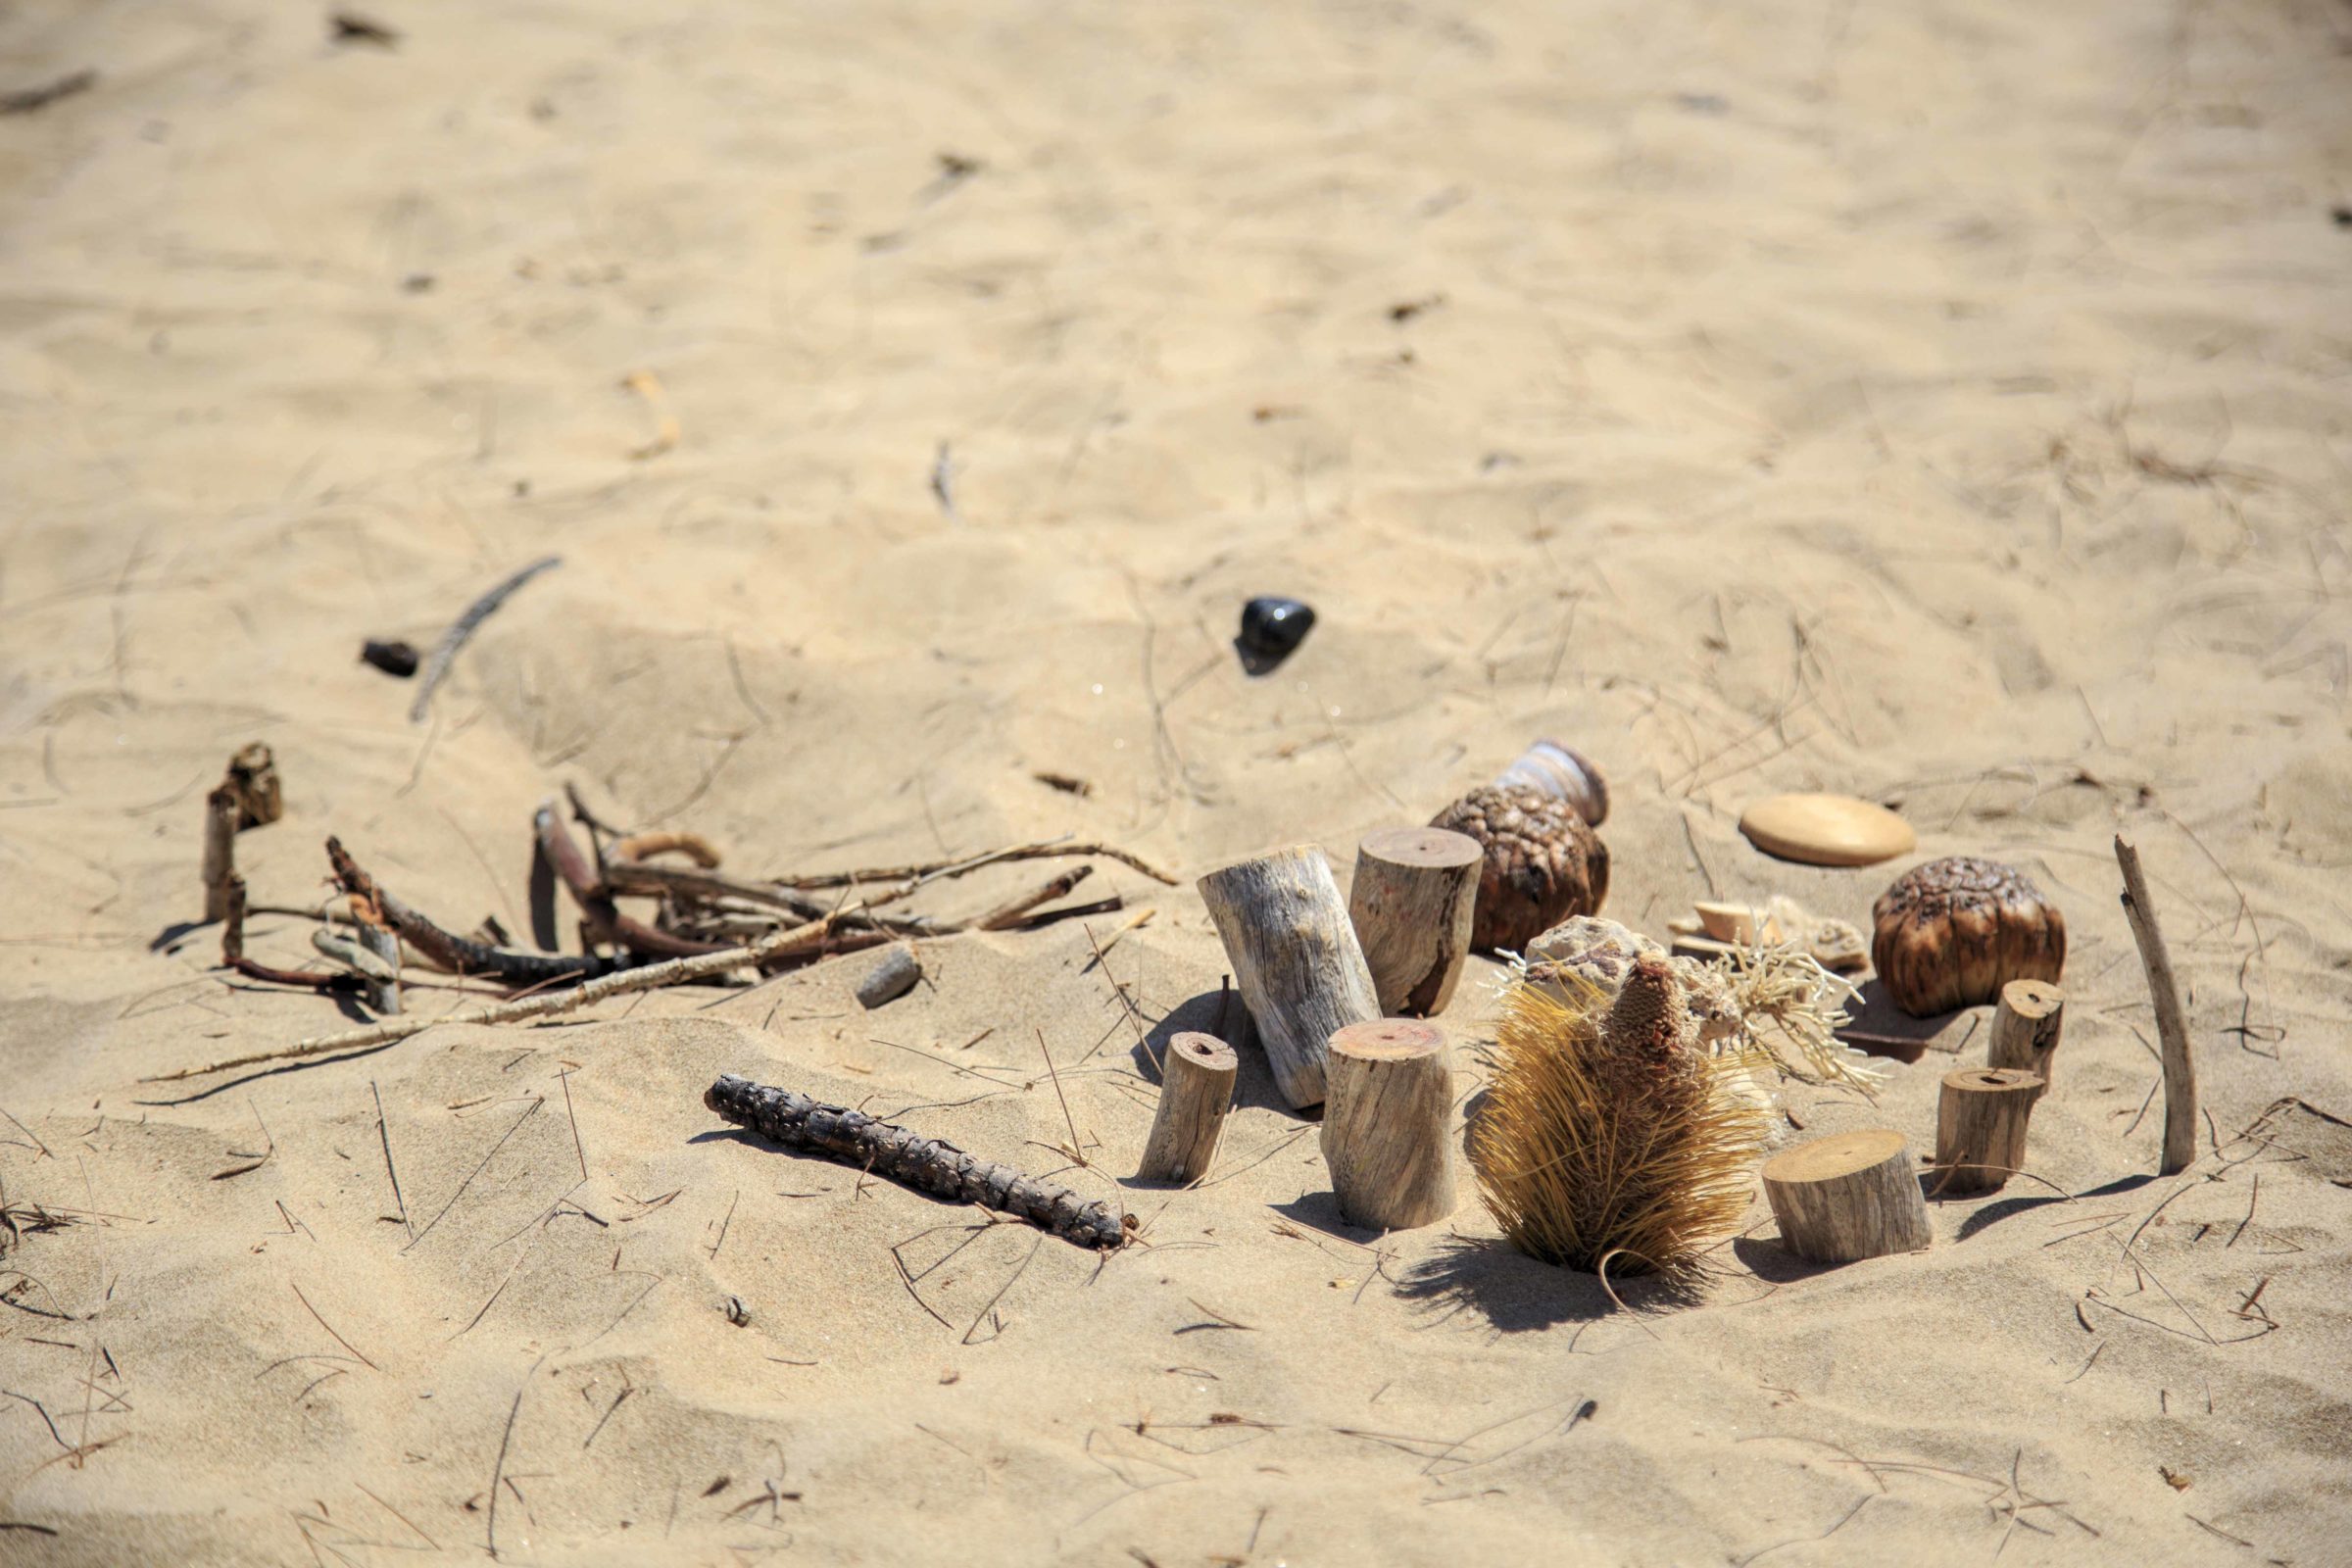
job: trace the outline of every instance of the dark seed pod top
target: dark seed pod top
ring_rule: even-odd
[[[2067,948],[2064,915],[2024,873],[2004,863],[1977,858],[1948,858],[1921,864],[1899,877],[1874,905],[1873,961],[1891,1000],[1912,1016],[1930,1016],[1995,1001],[2002,986],[2014,979],[2059,980]]]
[[[1548,928],[1573,915],[1597,913],[1605,899],[1608,880],[1608,851],[1573,805],[1533,788],[1487,786],[1472,791],[1435,817],[1431,825],[1468,834],[1486,851],[1471,936],[1475,948],[1520,951]]]

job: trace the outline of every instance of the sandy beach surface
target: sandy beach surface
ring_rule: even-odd
[[[2346,499],[2352,484],[2352,11],[2299,0],[2191,4],[1047,6],[369,4],[391,38],[331,37],[326,12],[238,0],[0,8],[0,93],[96,74],[0,131],[0,1563],[2352,1563],[2352,1067]],[[1852,921],[1917,858],[1982,853],[2028,869],[2072,928],[2060,1082],[2034,1118],[2033,1170],[1996,1197],[1935,1201],[1932,1250],[1825,1271],[1792,1260],[1759,1200],[1691,1299],[1546,1266],[1510,1250],[1468,1191],[1452,1222],[1382,1239],[1341,1221],[1314,1136],[1250,1050],[1214,1172],[1192,1190],[1131,1185],[1168,1036],[1213,1023],[1227,961],[1191,878],[1270,844],[1320,843],[1345,878],[1362,833],[1422,820],[1544,733],[1570,739],[1612,776],[1610,914],[1656,936],[1696,898],[1787,895]],[[222,972],[198,887],[204,797],[234,748],[274,749],[286,811],[235,847],[257,904],[317,906],[330,832],[420,908],[525,933],[533,807],[567,784],[612,822],[705,833],[746,876],[896,864],[1074,833],[1170,868],[1176,887],[1096,858],[1090,920],[925,943],[923,984],[869,1014],[851,955],[762,985],[625,997],[540,1027],[443,1026],[374,1054],[234,1082],[139,1079],[349,1026],[353,1007]],[[1108,1257],[736,1135],[701,1103],[721,1070],[868,1108],[1123,1204],[1149,1242]],[[2110,846],[2121,830],[2145,856],[2181,977],[2204,1095],[2196,1164],[2159,1179],[2156,1029]],[[1736,832],[1745,802],[1800,788],[1852,791],[1901,810],[1918,853],[1856,872],[1768,860]],[[1791,1083],[1805,1134],[1884,1124],[1931,1144],[1940,1073],[1984,1058],[1982,1010],[1865,1100]],[[564,559],[486,621],[432,704],[356,658],[363,636],[430,641],[483,588],[546,554]],[[1301,596],[1321,619],[1288,663],[1252,679],[1230,645],[1243,600]],[[1484,1075],[1497,965],[1480,958],[1445,1018],[1464,1105]],[[1016,896],[1050,868],[1027,862],[924,890],[914,906],[958,917]],[[276,966],[317,964],[303,917],[255,914],[248,952]],[[409,1005],[429,1015],[484,998],[417,969]]]

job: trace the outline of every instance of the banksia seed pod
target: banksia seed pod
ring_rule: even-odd
[[[1889,998],[1905,1012],[1922,1018],[1995,1001],[2002,986],[2015,979],[2060,980],[2066,949],[2064,916],[2021,871],[2000,862],[1975,858],[1948,858],[1924,863],[1900,876],[1875,904],[1872,958]]]
[[[1479,842],[1485,853],[1471,939],[1474,948],[1519,950],[1551,926],[1572,915],[1596,913],[1605,900],[1608,881],[1608,851],[1573,805],[1531,788],[1487,786],[1472,791],[1433,818],[1432,826],[1464,833]]]
[[[1672,960],[1649,952],[1636,957],[1614,996],[1568,966],[1512,985],[1505,995],[1490,1092],[1472,1132],[1472,1154],[1483,1199],[1513,1245],[1539,1258],[1587,1270],[1625,1273],[1685,1271],[1697,1263],[1706,1245],[1736,1226],[1750,1197],[1752,1162],[1763,1146],[1769,1114],[1748,1089],[1767,1058],[1752,1045],[1711,1052],[1700,1046]]]

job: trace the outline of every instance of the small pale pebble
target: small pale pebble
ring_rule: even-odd
[[[887,949],[879,961],[858,984],[857,995],[861,1005],[868,1009],[877,1008],[903,996],[914,986],[921,974],[920,962],[910,945],[899,944]]]

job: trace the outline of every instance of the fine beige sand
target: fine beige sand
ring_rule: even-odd
[[[0,9],[0,92],[96,69],[95,85],[0,124],[0,1563],[2343,1563],[2352,1560],[2352,1226],[2346,499],[2352,486],[2351,12],[2322,3],[1326,6],[369,5],[397,44],[336,43],[309,6],[43,2]],[[1586,749],[1614,780],[1612,914],[1656,935],[1695,898],[1787,895],[1852,920],[1916,858],[1984,853],[2026,867],[2072,928],[2059,1088],[2034,1116],[2032,1177],[1933,1208],[1934,1250],[1822,1272],[1782,1252],[1760,1200],[1693,1300],[1544,1266],[1507,1250],[1469,1193],[1452,1223],[1380,1240],[1339,1221],[1309,1123],[1281,1106],[1252,1049],[1214,1174],[1195,1191],[1126,1187],[1154,1097],[1145,1046],[1210,1021],[1225,960],[1189,878],[1222,857],[1314,841],[1347,872],[1359,834],[1427,816],[1544,733]],[[927,945],[925,984],[866,1015],[852,956],[762,987],[625,998],[545,1028],[458,1027],[180,1102],[139,1078],[347,1025],[333,1003],[223,975],[197,889],[203,793],[249,739],[277,752],[287,813],[237,842],[257,902],[316,902],[330,832],[418,906],[525,931],[531,808],[569,781],[613,820],[708,833],[744,874],[885,865],[1073,832],[1177,870],[1176,889],[1097,860],[1127,914]],[[870,1107],[992,1156],[1050,1171],[1126,1205],[1151,1242],[1108,1258],[733,1135],[700,1102],[719,1070]],[[2208,1118],[2188,1173],[2159,1180],[2154,1024],[2109,844],[2120,829],[2142,849],[2184,984]],[[1855,872],[1768,861],[1733,826],[1749,799],[1841,789],[1894,805],[1919,831],[1918,857]],[[1784,1099],[1808,1133],[1888,1124],[1927,1148],[1940,1073],[1983,1057],[1983,1019],[1960,1017],[1873,1104],[1796,1084]],[[433,706],[355,659],[363,635],[430,640],[482,588],[545,553],[564,559],[487,622]],[[1278,672],[1246,677],[1229,644],[1244,598],[1306,597],[1322,620]],[[1445,1020],[1471,1102],[1497,967],[1481,959]],[[925,891],[917,906],[959,916],[1037,881],[1030,864]],[[313,963],[305,920],[256,916],[257,958]],[[430,1014],[477,1000],[419,970],[411,1003]]]

